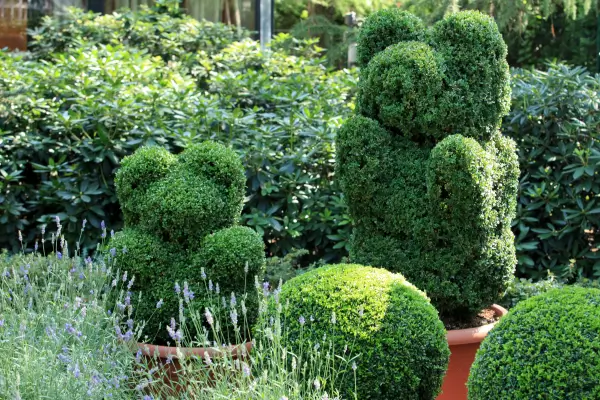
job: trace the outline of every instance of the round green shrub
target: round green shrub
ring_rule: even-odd
[[[137,319],[146,322],[145,333],[151,338],[157,336],[160,341],[169,341],[165,328],[171,318],[179,316],[179,295],[174,288],[177,282],[181,289],[185,281],[197,300],[193,307],[204,308],[210,300],[208,280],[220,285],[222,295],[254,293],[251,283],[256,275],[263,277],[265,265],[264,243],[257,233],[248,228],[235,226],[240,214],[243,200],[245,179],[242,164],[234,152],[220,144],[206,142],[189,147],[177,157],[160,148],[142,148],[123,160],[123,167],[117,174],[116,185],[127,227],[111,239],[109,246],[113,247],[119,268],[136,277],[130,290],[133,297],[142,292],[141,302],[135,306]],[[251,294],[246,303],[248,322],[252,322],[257,315],[257,301]],[[227,321],[220,321],[222,327],[227,328]],[[162,308],[155,307],[162,298]]]
[[[503,317],[486,338],[479,349],[468,380],[469,400],[573,399],[588,400],[600,398],[600,296],[600,290],[569,287],[553,290],[520,302],[507,316]]]
[[[389,46],[404,41],[424,41],[426,29],[423,21],[409,12],[403,11],[397,8],[389,8],[374,12],[366,20],[360,29],[357,41],[358,46],[357,57],[358,64],[362,67],[366,66],[375,55],[385,49]]]
[[[428,30],[421,41],[403,41],[387,45],[362,68],[357,114],[346,122],[338,132],[336,143],[336,176],[345,195],[354,224],[350,255],[351,262],[380,267],[401,273],[412,283],[427,293],[442,316],[467,319],[500,299],[513,275],[516,261],[511,222],[515,214],[519,170],[514,142],[502,136],[497,128],[501,117],[507,112],[510,93],[506,48],[492,18],[476,12],[462,12],[448,17]],[[405,24],[412,24],[415,17],[394,12],[396,17],[386,20],[400,30]],[[366,28],[379,23],[380,16],[376,13],[365,22]],[[358,41],[359,51],[368,51],[370,44]]]
[[[449,351],[444,328],[435,309],[425,295],[399,275],[382,269],[350,264],[340,264],[316,269],[292,279],[284,284],[280,292],[281,303],[290,305],[285,307],[286,340],[288,345],[297,351],[302,348],[312,348],[317,342],[326,347],[330,340],[339,355],[347,345],[349,358],[357,355],[356,388],[359,399],[434,399],[439,392],[449,359]],[[354,372],[348,371],[341,382],[343,394],[349,396],[355,389]],[[325,335],[327,343],[321,343]]]

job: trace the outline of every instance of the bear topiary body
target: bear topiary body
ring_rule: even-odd
[[[467,318],[499,299],[514,272],[516,260],[511,223],[514,216],[519,172],[514,143],[498,131],[502,116],[508,112],[510,98],[509,71],[506,61],[506,47],[493,19],[477,12],[461,12],[448,17],[427,30],[416,17],[397,8],[375,12],[365,22],[358,37],[358,58],[362,62],[356,115],[347,121],[337,135],[336,172],[355,224],[350,256],[351,262],[382,267],[401,273],[418,288],[425,291],[443,316]]]
[[[319,268],[289,280],[283,286],[280,294],[281,304],[290,304],[284,308],[286,344],[300,355],[301,349],[312,348],[317,343],[326,348],[331,340],[336,354],[341,355],[344,348],[348,346],[347,358],[357,356],[356,383],[358,398],[383,400],[410,399],[426,400],[435,398],[439,392],[449,359],[449,351],[444,328],[435,309],[424,294],[409,283],[402,276],[383,269],[358,265],[341,264]],[[343,397],[351,398],[355,388],[354,373],[349,369],[340,383]]]
[[[235,226],[243,205],[245,178],[241,161],[232,150],[212,141],[190,147],[176,157],[161,147],[144,147],[124,159],[115,179],[117,194],[125,218],[125,229],[112,237],[110,246],[115,248],[119,267],[136,277],[130,292],[143,292],[140,303],[136,308],[136,318],[147,323],[145,331],[151,339],[157,332],[159,341],[170,340],[165,329],[171,318],[179,319],[179,296],[175,289],[175,283],[189,282],[189,290],[195,293],[197,307],[203,308],[207,285],[206,276],[220,285],[220,291],[227,296],[233,291],[238,295],[245,293],[246,282],[252,282],[254,275],[264,275],[265,256],[263,239],[250,228]],[[256,313],[257,300],[253,290],[248,290],[246,302],[250,324]],[[160,309],[155,305],[163,299]]]
[[[468,384],[468,400],[570,399],[587,400],[600,399],[600,290],[570,287],[551,291],[521,302],[506,316],[501,319],[483,342],[472,366]]]

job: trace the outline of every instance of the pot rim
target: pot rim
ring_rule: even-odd
[[[449,346],[453,346],[477,343],[481,343],[497,322],[493,322],[493,323],[478,327],[447,331],[447,339]],[[508,310],[494,303],[490,308],[494,311],[495,315],[500,318],[508,314]]]
[[[206,352],[211,358],[221,356],[225,353],[230,353],[232,357],[238,357],[240,353],[244,356],[250,352],[252,348],[252,342],[247,342],[228,346],[223,348],[213,347],[198,347],[190,348],[167,346],[155,345],[137,342],[137,348],[142,350],[143,355],[148,356],[158,355],[159,358],[169,358],[178,359],[178,351],[182,354],[186,356],[192,355],[204,358]]]

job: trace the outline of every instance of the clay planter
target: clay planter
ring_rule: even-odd
[[[467,389],[466,385],[468,378],[470,369],[480,344],[485,338],[490,330],[494,327],[495,323],[474,328],[447,331],[447,338],[451,353],[449,365],[442,387],[442,394],[437,397],[437,400],[467,400]],[[509,312],[502,307],[494,304],[490,307],[495,313],[496,317],[502,317]]]
[[[140,348],[149,368],[159,368],[155,375],[157,378],[161,376],[167,387],[173,388],[175,392],[179,392],[183,389],[182,385],[178,384],[178,371],[182,368],[177,355],[178,348],[174,347],[137,343],[137,347],[135,351]],[[211,359],[217,359],[226,355],[234,360],[238,359],[242,360],[247,359],[248,355],[252,348],[252,343],[248,342],[244,344],[235,345],[220,349],[212,348],[179,348],[179,352],[184,354],[186,357],[193,356],[200,362],[205,359],[205,353],[208,353]],[[219,371],[210,370],[210,379],[214,378],[214,373]]]

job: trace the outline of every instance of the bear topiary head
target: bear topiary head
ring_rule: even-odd
[[[569,287],[562,289],[556,289],[521,302],[506,316],[502,318],[482,343],[471,369],[468,385],[468,400],[567,399],[590,400],[600,398],[600,302],[600,290]]]
[[[301,275],[286,282],[281,289],[280,300],[282,304],[289,304],[284,310],[286,344],[297,354],[302,354],[302,349],[311,349],[318,343],[324,348],[328,348],[330,340],[337,356],[347,347],[346,357],[357,357],[357,372],[347,371],[339,383],[343,398],[351,398],[356,388],[358,398],[383,400],[410,399],[431,400],[438,396],[449,359],[449,351],[444,328],[435,309],[424,294],[399,275],[382,269],[358,265],[340,264],[319,268]]]
[[[506,59],[506,47],[493,19],[478,12],[462,12],[451,15],[428,29],[417,17],[396,8],[376,12],[367,18],[358,36],[358,57],[361,64],[357,112],[339,131],[336,142],[336,173],[355,224],[350,256],[351,262],[382,267],[401,273],[411,282],[426,292],[442,315],[466,319],[499,299],[510,280],[516,263],[513,235],[510,228],[515,211],[518,179],[518,165],[514,142],[501,135],[498,129],[501,119],[508,112],[510,96],[509,71]]]
[[[440,140],[449,135],[459,133],[464,136],[488,140],[500,125],[502,116],[509,112],[510,102],[509,69],[506,60],[507,48],[493,19],[478,12],[470,11],[454,14],[435,24],[431,30],[426,30],[421,21],[410,13],[396,9],[386,9],[378,12],[367,19],[359,34],[358,41],[358,57],[362,65],[359,98],[359,112],[363,115],[380,121],[384,127],[414,140]]]
[[[185,280],[197,299],[196,307],[204,307],[203,299],[208,286],[207,277],[220,284],[219,288],[224,296],[235,292],[238,296],[245,292],[245,281],[251,282],[254,275],[263,275],[265,262],[263,238],[248,228],[235,226],[242,209],[245,185],[244,171],[239,158],[232,150],[212,141],[190,147],[176,157],[161,147],[144,147],[124,159],[115,179],[117,193],[125,219],[125,229],[112,239],[110,246],[115,247],[119,267],[136,276],[131,292],[143,292],[142,303],[138,305],[136,312],[138,319],[147,321],[146,333],[153,335],[159,331],[159,338],[168,340],[164,327],[172,317],[178,318],[179,294],[175,289],[175,283],[179,283],[180,291]],[[252,294],[245,303],[252,317],[256,309],[256,300]],[[162,299],[162,305],[158,310],[156,304]]]

